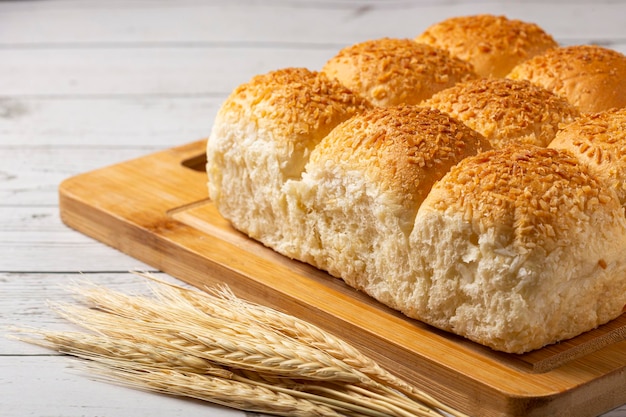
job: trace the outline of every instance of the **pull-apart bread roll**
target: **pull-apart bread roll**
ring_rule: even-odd
[[[235,90],[220,109],[207,144],[208,193],[221,214],[237,229],[282,254],[312,264],[408,316],[504,352],[521,353],[580,334],[619,316],[626,302],[626,217],[615,190],[595,175],[569,151],[525,145],[511,145],[494,151],[485,137],[453,117],[435,109],[412,105],[376,107],[325,74],[302,69],[286,69],[260,75]]]
[[[504,77],[516,65],[547,50],[558,46],[557,42],[548,34],[536,24],[510,19],[503,16],[497,16],[486,14],[454,17],[435,24],[428,28],[421,34],[414,39],[418,42],[424,43],[447,50],[452,55],[472,64],[477,74],[484,77]]]
[[[298,258],[343,279],[350,285],[365,292],[389,306],[396,307],[406,295],[402,289],[406,282],[417,279],[409,264],[408,238],[412,229],[417,210],[435,182],[441,178],[457,162],[490,147],[483,137],[460,122],[438,111],[415,106],[401,106],[389,108],[379,108],[359,114],[338,126],[314,149],[301,180],[289,182],[284,189],[292,206],[291,223],[305,222],[305,232],[297,244],[303,252]]]
[[[591,172],[605,181],[616,193],[622,205],[626,211],[626,108],[622,109],[614,109],[598,113],[584,115],[579,119],[563,128],[549,146],[553,148],[565,149],[576,155],[582,163],[586,164]]]
[[[505,79],[489,78],[464,82],[437,93],[420,105],[442,111],[463,122],[486,137],[494,148],[501,148],[510,144],[517,144],[547,146],[555,136],[562,124],[572,123],[579,114],[578,110],[565,99],[527,81],[517,81]]]
[[[614,192],[599,181],[568,152],[548,148],[512,146],[465,159],[435,185],[419,209],[410,241],[416,275],[415,282],[396,298],[404,303],[400,307],[406,314],[504,352],[521,353],[580,334],[619,316],[626,302],[626,218]]]
[[[328,61],[321,70],[330,77],[334,78],[353,91],[365,97],[374,105],[384,107],[405,104],[418,104],[436,92],[451,86],[458,82],[472,79],[477,77],[472,68],[468,63],[452,57],[446,51],[427,45],[418,44],[408,39],[384,39],[371,40],[346,47]]]
[[[286,221],[286,204],[280,188],[288,179],[299,178],[312,149],[338,124],[370,106],[367,102],[337,82],[322,74],[299,68],[289,68],[254,77],[251,81],[240,86],[231,93],[217,114],[207,145],[207,166],[209,195],[222,215],[238,229],[253,238],[278,248],[292,246]]]
[[[549,90],[564,97],[571,103],[578,107],[581,112],[599,112],[613,108],[626,107],[626,56],[616,51],[598,46],[590,45],[577,45],[552,49],[514,67],[507,78],[516,79],[524,79]]]

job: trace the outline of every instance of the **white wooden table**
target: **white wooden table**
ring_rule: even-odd
[[[60,287],[82,276],[113,288],[136,289],[144,283],[126,271],[135,268],[150,270],[148,266],[65,227],[58,217],[57,188],[60,181],[76,174],[199,139],[208,135],[215,112],[229,91],[253,75],[281,67],[302,66],[317,69],[341,47],[367,39],[382,37],[414,37],[430,24],[451,16],[487,12],[537,22],[563,44],[596,42],[626,53],[626,2],[606,0],[520,2],[490,1],[472,2],[453,1],[277,0],[263,1],[139,0],[81,1],[0,1],[0,326],[13,325],[65,329],[70,327],[49,311],[46,300],[65,301],[69,295]],[[145,393],[95,381],[72,368],[71,359],[0,336],[0,416],[155,416],[241,416],[245,413],[199,403]],[[626,417],[626,404],[605,416]]]

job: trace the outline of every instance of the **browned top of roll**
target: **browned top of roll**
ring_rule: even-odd
[[[311,155],[310,165],[325,166],[325,161],[330,161],[343,167],[342,171],[363,172],[362,181],[377,184],[389,194],[389,198],[402,202],[415,211],[434,183],[438,180],[454,165],[464,158],[490,148],[482,136],[455,119],[436,110],[415,106],[399,106],[387,108],[376,108],[357,115],[337,127],[320,143]]]
[[[440,110],[462,121],[488,139],[493,148],[500,148],[512,143],[542,146],[547,146],[557,133],[560,124],[572,122],[579,114],[578,110],[565,99],[529,82],[495,78],[488,78],[464,82],[437,93],[421,104]]]
[[[606,188],[570,153],[551,148],[510,146],[499,150],[489,151],[466,159],[453,168],[429,195],[429,204],[443,211],[463,213],[464,220],[477,224],[482,234],[492,227],[511,229],[511,238],[518,247],[530,249],[539,244],[545,251],[551,251],[558,245],[566,245],[572,230],[578,230],[582,219],[587,218],[591,213],[602,210],[607,213],[607,222],[620,213],[619,204],[615,195]]]
[[[321,71],[338,80],[350,89],[362,95],[375,105],[383,107],[404,104],[417,104],[438,91],[451,86],[456,83],[477,77],[472,68],[468,63],[452,57],[446,52],[428,45],[419,44],[408,39],[399,39],[384,38],[367,41],[346,47],[324,65]]]
[[[555,148],[566,149],[575,154],[583,163],[587,164],[591,171],[606,181],[610,188],[614,189],[623,207],[626,208],[626,108],[621,109],[614,109],[599,113],[584,115],[573,123],[566,126],[559,132],[549,146]]]
[[[256,142],[255,148],[260,148],[257,142],[266,141],[277,157],[277,163],[285,179],[299,177],[313,147],[337,125],[357,113],[371,107],[370,103],[335,80],[328,78],[325,74],[302,68],[286,68],[253,77],[250,81],[239,86],[231,93],[219,110],[210,137],[221,138],[215,143],[228,143],[234,138],[244,142],[236,145],[249,148]]]
[[[626,107],[626,56],[616,51],[603,47],[591,45],[577,45],[553,49],[516,66],[507,77],[513,79],[525,79],[554,92],[564,97],[579,108],[581,112],[599,112],[615,107]]]
[[[450,18],[435,24],[426,29],[423,33],[416,37],[416,41],[445,49],[454,56],[472,63],[477,74],[487,77],[504,77],[515,65],[558,45],[554,39],[536,24],[488,14],[464,16]]]
[[[325,74],[302,68],[284,68],[253,77],[250,81],[239,86],[232,92],[221,108],[220,113],[240,118],[245,113],[262,127],[273,131],[276,140],[293,138],[294,135],[314,134],[320,138],[326,135],[336,124],[357,112],[370,107],[368,102],[335,80],[330,79]]]

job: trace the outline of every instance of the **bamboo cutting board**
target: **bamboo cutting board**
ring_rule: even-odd
[[[594,416],[626,403],[626,314],[602,327],[571,340],[523,355],[513,355],[500,353],[402,316],[311,266],[286,258],[236,232],[219,215],[207,197],[204,163],[205,140],[189,144],[73,177],[63,182],[59,190],[61,219],[69,226],[186,282],[199,287],[226,283],[240,296],[293,314],[318,325],[352,343],[392,372],[408,380],[442,401],[472,416]]]

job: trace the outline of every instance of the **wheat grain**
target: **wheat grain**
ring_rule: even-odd
[[[153,281],[153,297],[133,296],[94,286],[75,287],[74,291],[88,307],[56,303],[52,305],[59,315],[93,333],[29,331],[40,339],[21,339],[87,360],[102,373],[129,385],[166,393],[194,397],[242,409],[282,415],[333,415],[328,413],[353,416],[440,416],[438,408],[458,416],[462,415],[438,402],[411,385],[389,373],[349,344],[314,325],[280,312],[239,299],[227,288],[201,292],[159,282],[156,278],[143,274]],[[235,391],[241,398],[222,396],[215,389]],[[300,401],[298,410],[309,410],[298,414],[291,407]],[[253,400],[245,396],[254,392]],[[273,398],[266,402],[261,398]]]
[[[122,383],[165,393],[188,396],[247,410],[292,415],[295,406],[304,415],[330,415],[330,408],[334,414],[379,417],[397,416],[402,417],[404,413],[390,413],[385,401],[374,403],[365,396],[315,395],[315,390],[329,394],[333,390],[284,378],[266,378],[254,372],[244,373],[214,366],[210,363],[183,352],[171,350],[154,345],[125,340],[114,340],[105,336],[73,332],[50,332],[30,330],[31,334],[39,335],[42,339],[22,338],[20,339],[91,361],[90,369],[99,371],[100,375],[112,377]],[[232,391],[237,391],[239,397],[231,398]],[[334,384],[336,392],[342,386]],[[251,398],[245,397],[246,393],[255,395]],[[200,377],[192,377],[192,372]],[[184,378],[186,385],[181,385]]]
[[[282,340],[255,330],[247,334],[239,334],[232,331],[237,327],[234,323],[229,327],[216,328],[200,326],[194,320],[195,316],[185,316],[183,320],[172,320],[171,313],[167,322],[159,320],[147,321],[128,319],[122,316],[106,314],[101,311],[66,305],[56,305],[58,312],[72,322],[88,329],[119,338],[142,338],[144,343],[183,347],[188,351],[199,357],[228,366],[274,373],[279,375],[305,379],[332,380],[354,383],[368,383],[369,379],[351,367],[320,350],[286,339]]]
[[[187,304],[209,315],[216,315],[240,323],[247,322],[262,326],[267,332],[277,332],[319,349],[353,367],[365,375],[380,383],[385,384],[405,394],[429,407],[440,409],[454,416],[463,417],[463,414],[444,404],[412,385],[404,381],[382,368],[374,361],[341,339],[308,322],[270,308],[243,300],[237,297],[229,289],[224,287],[217,289],[206,288],[202,292],[194,291],[172,284],[160,281],[149,273],[137,273],[141,276],[162,284],[152,288],[159,299],[179,305]]]
[[[98,364],[90,364],[91,370],[125,385],[141,389],[145,389],[170,395],[176,395],[188,397],[242,410],[287,416],[302,417],[328,416],[328,417],[345,415],[327,406],[272,390],[234,380],[164,369],[139,368],[137,369],[129,368],[125,362],[119,363],[108,362],[104,361]]]

